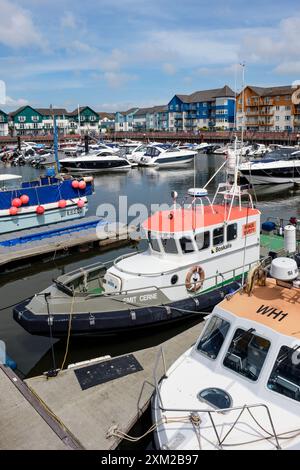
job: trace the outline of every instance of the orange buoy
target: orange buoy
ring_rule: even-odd
[[[36,213],[39,215],[43,215],[45,211],[45,208],[42,206],[40,205],[36,207]]]
[[[67,204],[66,200],[62,199],[58,201],[58,207],[61,208],[65,208]]]
[[[77,203],[77,205],[79,208],[83,208],[85,204],[85,202],[81,199],[79,199]]]
[[[72,188],[74,189],[78,189],[79,187],[79,181],[75,180],[73,180],[72,183]]]
[[[11,208],[10,206],[9,213],[9,214],[13,216],[16,215],[17,215],[18,211],[18,208],[14,206],[12,206]]]
[[[25,194],[24,194],[22,195],[21,195],[20,199],[22,204],[26,205],[27,204],[29,203],[29,196]]]
[[[79,189],[82,190],[86,189],[86,182],[83,180],[82,179],[79,183]]]
[[[17,208],[21,207],[22,203],[21,199],[19,198],[14,198],[12,201],[12,206]]]

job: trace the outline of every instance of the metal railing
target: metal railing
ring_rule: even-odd
[[[268,406],[263,403],[257,403],[249,405],[246,404],[241,406],[233,407],[222,409],[180,408],[170,408],[164,407],[160,391],[160,387],[164,380],[168,379],[167,374],[166,363],[163,348],[162,346],[158,352],[154,368],[153,375],[155,387],[155,391],[158,402],[158,406],[161,412],[174,413],[187,413],[190,415],[191,421],[195,415],[204,414],[208,415],[217,440],[217,447],[223,450],[224,443],[228,436],[236,427],[245,411],[247,411],[256,424],[261,427],[257,422],[251,413],[250,409],[261,408],[266,410],[267,415],[272,432],[273,433],[263,430],[269,434],[269,437],[262,437],[267,440],[274,438],[276,443],[276,447],[279,451],[281,449],[278,436],[276,432],[273,420]],[[239,415],[223,438],[220,435],[217,428],[217,426],[212,415],[227,414],[233,411],[240,411]],[[161,359],[162,359],[164,374],[161,379],[158,379],[158,367]],[[199,415],[196,420],[201,423]],[[236,444],[225,444],[229,447]],[[221,426],[222,430],[223,426]]]

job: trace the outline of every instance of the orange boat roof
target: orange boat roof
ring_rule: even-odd
[[[216,205],[212,206],[197,206],[190,209],[185,208],[181,208],[173,210],[158,211],[147,219],[143,224],[143,229],[156,232],[170,233],[191,231],[197,229],[222,224],[228,218],[229,206],[225,207],[224,205]],[[234,221],[239,219],[257,215],[261,213],[259,210],[250,208],[233,206],[231,210],[229,221]],[[215,213],[211,212],[213,207]]]
[[[267,279],[265,287],[256,286],[250,296],[246,293],[237,293],[228,300],[224,300],[218,305],[224,310],[230,312],[237,316],[248,320],[257,322],[262,324],[281,334],[300,339],[300,290],[296,288],[285,288],[277,285],[275,279]]]

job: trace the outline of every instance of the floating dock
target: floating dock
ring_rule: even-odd
[[[101,247],[119,244],[121,242],[130,241],[130,234],[135,231],[135,227],[119,223],[109,224],[104,219],[95,216],[91,217],[86,217],[80,220],[64,222],[6,234],[0,236],[0,269],[8,265],[46,255],[52,252],[54,259],[59,252],[67,252],[75,247],[83,247],[96,246]]]
[[[185,351],[195,342],[202,328],[202,323],[193,327],[168,340],[160,345],[115,358],[102,358],[83,364],[76,364],[66,370],[59,372],[57,376],[48,379],[45,375],[28,379],[24,382],[17,378],[17,382],[9,379],[3,370],[8,369],[1,365],[0,374],[0,394],[5,400],[5,405],[0,407],[0,421],[5,432],[1,433],[0,442],[0,449],[75,448],[105,450],[115,449],[121,441],[120,437],[114,435],[115,429],[127,433],[141,416],[148,406],[153,392],[153,377],[154,365],[159,357],[156,377],[160,379],[165,373],[164,364],[160,353],[162,347],[167,368]],[[29,398],[34,398],[35,402],[26,399],[17,386],[19,384],[26,388]],[[40,414],[36,406],[42,407]],[[16,377],[11,370],[9,374]],[[48,420],[50,415],[52,421]]]

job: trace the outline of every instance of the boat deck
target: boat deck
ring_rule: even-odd
[[[80,220],[68,221],[6,234],[0,235],[0,268],[8,264],[18,261],[25,260],[50,253],[56,253],[60,251],[67,251],[73,247],[96,243],[100,246],[104,246],[116,243],[122,240],[129,240],[129,234],[133,232],[135,228],[131,226],[127,226],[123,224],[109,224],[103,219],[93,216],[91,217],[86,217]]]

